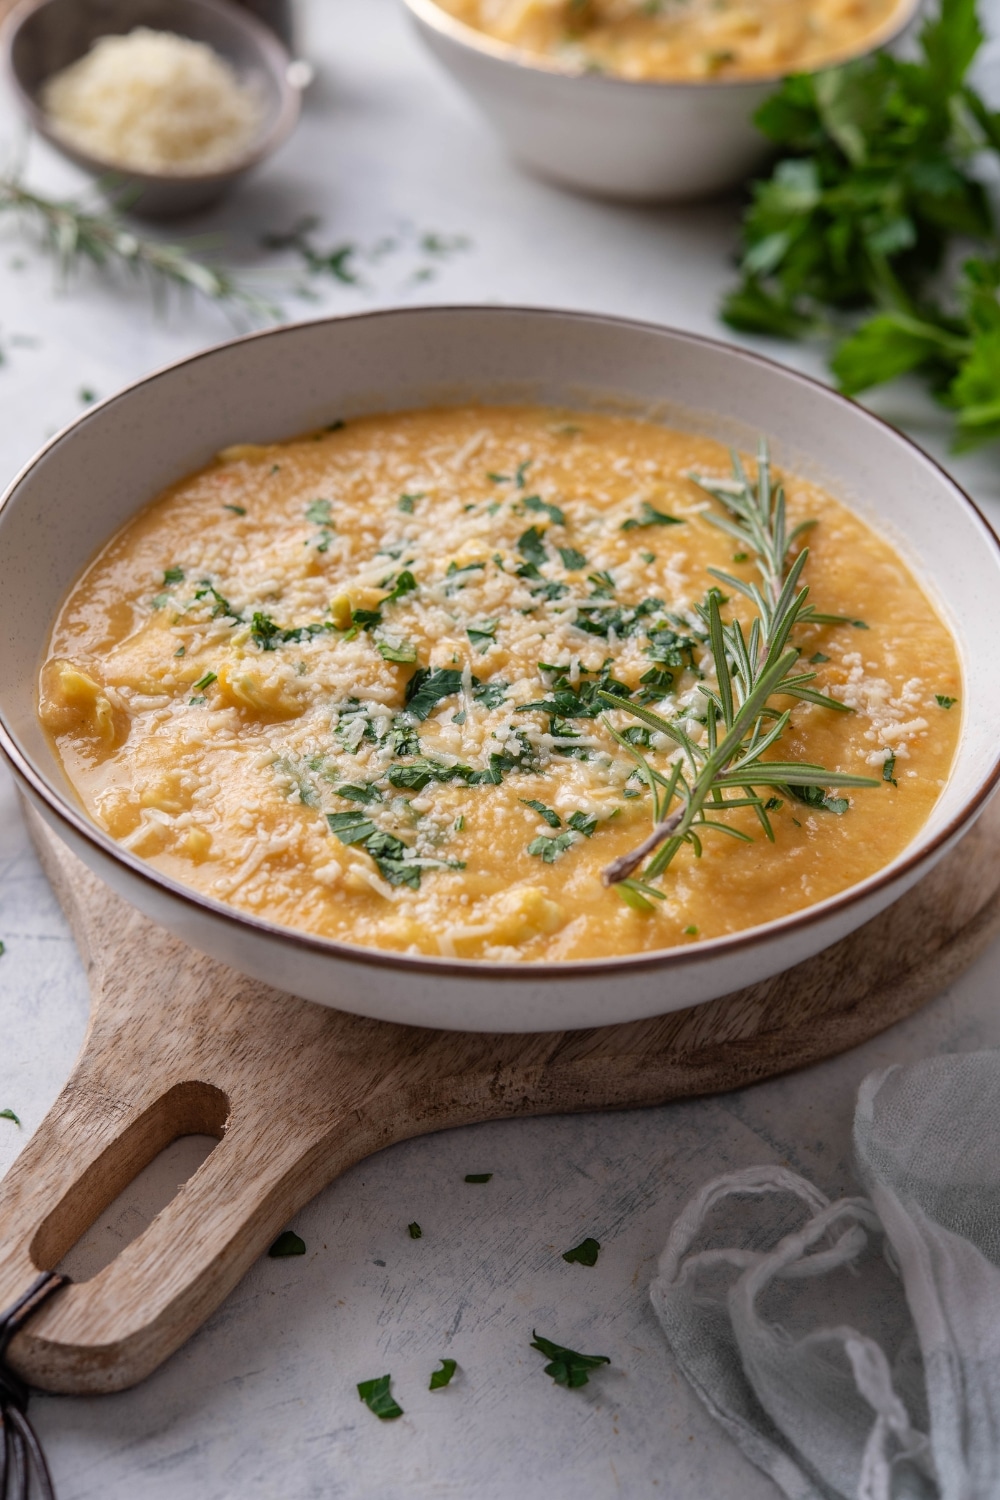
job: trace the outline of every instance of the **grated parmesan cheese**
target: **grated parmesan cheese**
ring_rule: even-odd
[[[83,57],[47,80],[41,99],[54,129],[70,144],[113,166],[155,173],[211,172],[232,164],[248,149],[259,129],[264,108],[255,82],[242,82],[232,66],[207,45],[172,33],[138,27],[128,34],[100,37]]]

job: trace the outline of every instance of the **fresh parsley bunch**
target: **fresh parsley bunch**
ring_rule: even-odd
[[[927,376],[936,395],[956,411],[960,447],[1000,436],[1000,251],[990,199],[974,171],[983,154],[1000,155],[1000,119],[965,80],[983,39],[974,0],[941,0],[940,12],[921,29],[919,60],[907,61],[882,53],[825,72],[791,77],[755,116],[761,130],[786,152],[768,179],[756,182],[744,224],[740,284],[725,300],[722,317],[738,330],[789,337],[850,332],[837,346],[830,363],[842,389],[853,394],[915,369]],[[949,277],[949,252],[956,241],[973,245],[980,253]],[[874,310],[876,314],[857,325],[856,315]]]

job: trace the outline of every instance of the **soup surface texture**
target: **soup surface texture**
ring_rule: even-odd
[[[899,0],[651,0],[525,0],[438,0],[438,5],[458,19],[492,37],[575,70],[599,70],[635,80],[696,80],[717,77],[750,77],[811,70],[860,51],[875,40],[899,9]]]
[[[814,518],[804,576],[816,609],[849,622],[798,628],[795,641],[821,689],[854,712],[795,702],[779,755],[877,779],[876,785],[807,803],[775,797],[772,845],[748,808],[726,815],[753,843],[706,835],[701,859],[685,846],[661,880],[665,899],[643,914],[602,884],[600,871],[651,831],[652,801],[632,748],[668,773],[676,745],[592,696],[606,683],[703,736],[712,662],[699,605],[712,585],[708,565],[753,582],[756,564],[706,518],[720,509],[687,474],[729,475],[730,456],[718,443],[631,418],[530,407],[462,407],[362,418],[284,445],[233,447],[140,512],[91,563],[62,607],[41,678],[40,713],[87,811],[122,845],[179,881],[261,918],[363,946],[498,961],[584,959],[666,948],[747,928],[804,908],[872,874],[898,854],[923,825],[949,774],[962,714],[959,660],[950,633],[892,546],[817,487],[785,475],[791,523]]]

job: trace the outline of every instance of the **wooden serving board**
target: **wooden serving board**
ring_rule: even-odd
[[[1000,929],[1000,802],[998,798],[963,842],[898,904],[839,945],[774,979],[708,1004],[654,1020],[587,1031],[523,1036],[438,1032],[361,1019],[278,993],[194,952],[113,895],[31,814],[32,834],[89,969],[93,1010],[80,1057],[62,1094],[0,1186],[0,1309],[13,1302],[41,1270],[51,1270],[106,1206],[168,1143],[191,1132],[216,1135],[220,1143],[146,1230],[92,1280],[62,1290],[13,1341],[8,1358],[30,1384],[52,1392],[97,1393],[124,1389],[148,1375],[193,1333],[306,1202],[347,1167],[391,1143],[443,1128],[512,1116],[651,1105],[698,1093],[730,1090],[850,1049],[911,1013],[948,985]]]

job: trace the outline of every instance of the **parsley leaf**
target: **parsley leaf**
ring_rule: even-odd
[[[565,832],[554,837],[540,836],[533,840],[527,847],[527,852],[531,855],[541,858],[543,862],[551,864],[567,850],[572,846],[575,840],[573,834],[569,832]]]
[[[369,784],[360,785],[344,784],[334,789],[337,795],[347,800],[354,801],[364,804],[380,803],[383,799],[381,793],[376,786]]]
[[[373,835],[378,832],[376,825],[360,812],[348,811],[341,813],[327,814],[327,822],[331,830],[342,843],[348,846],[364,843]]]
[[[311,502],[307,507],[305,512],[306,520],[322,526],[329,526],[331,522],[331,502],[327,499],[318,499]]]
[[[444,699],[460,692],[462,685],[462,671],[451,668],[420,668],[408,681],[405,691],[405,703],[407,712],[422,721],[428,718],[433,709]]]
[[[432,1372],[428,1388],[432,1391],[447,1387],[456,1373],[457,1363],[453,1358],[440,1358],[441,1368]]]
[[[9,1120],[19,1127],[21,1127],[21,1121],[15,1112],[9,1108],[0,1109],[0,1119]]]
[[[286,1229],[273,1243],[267,1253],[270,1258],[285,1258],[304,1255],[307,1248],[304,1241],[294,1232]]]
[[[481,1173],[479,1174],[467,1174],[464,1179],[465,1183],[476,1184],[483,1184],[487,1183],[492,1179],[493,1173]]]
[[[180,567],[174,566],[165,571],[163,581],[165,586],[173,585],[182,582],[185,576],[184,570]]]
[[[523,499],[521,503],[525,508],[534,512],[546,514],[554,524],[565,526],[566,522],[564,512],[557,506],[544,502],[539,495],[533,495]]]
[[[407,1225],[409,1237],[415,1240],[422,1238],[423,1231],[419,1223],[414,1221]]]
[[[499,621],[494,619],[481,622],[478,626],[468,626],[467,634],[471,643],[479,649],[480,653],[484,653],[494,641],[496,631]]]
[[[403,1410],[392,1397],[390,1390],[391,1374],[358,1383],[357,1388],[360,1399],[381,1421],[393,1420],[403,1415]]]
[[[482,703],[488,711],[501,705],[505,700],[509,683],[502,681],[478,684],[473,680],[473,697],[475,701]]]
[[[946,710],[950,710],[958,700],[955,698],[939,694],[935,694],[935,700],[939,707]]]
[[[517,542],[517,549],[528,562],[536,567],[540,567],[549,559],[544,543],[544,533],[533,526],[521,534]]]
[[[417,651],[414,645],[405,641],[399,641],[393,642],[383,638],[376,641],[376,648],[383,659],[394,663],[411,665],[417,662]]]
[[[551,828],[556,829],[562,827],[562,819],[557,813],[538,800],[521,798],[522,803],[536,811]]]
[[[396,602],[417,589],[417,582],[413,574],[408,570],[403,570],[398,576],[391,592],[382,599],[381,604],[383,605]]]
[[[601,1247],[599,1241],[589,1236],[577,1246],[563,1254],[562,1258],[569,1263],[574,1263],[593,1268],[597,1261]]]
[[[415,502],[424,497],[423,491],[422,492],[406,493],[400,495],[397,505],[399,511],[405,513],[412,514],[414,510]]]
[[[830,796],[822,787],[813,785],[789,786],[788,791],[794,799],[813,810],[826,811],[840,816],[849,810],[850,803],[847,798]]]
[[[578,571],[587,566],[588,560],[582,552],[572,547],[558,547],[558,551],[564,567],[569,571]]]
[[[555,1383],[570,1389],[579,1388],[589,1383],[589,1374],[601,1366],[610,1364],[610,1359],[605,1356],[584,1355],[558,1345],[539,1335],[533,1329],[533,1339],[530,1346],[549,1360],[544,1372],[552,1377]]]
[[[625,532],[651,526],[666,526],[684,524],[683,520],[656,509],[648,501],[643,501],[640,508],[639,517],[626,520],[622,525],[620,529]]]
[[[574,811],[567,821],[568,826],[588,838],[592,837],[596,829],[598,820],[596,816],[586,814],[581,811]]]
[[[887,756],[883,764],[882,778],[884,782],[888,783],[895,787],[898,783],[895,777],[895,773],[897,758],[895,754],[890,752]]]

